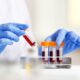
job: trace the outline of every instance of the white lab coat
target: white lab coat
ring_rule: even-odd
[[[20,23],[29,25],[30,26],[31,26],[29,12],[27,8],[27,0],[0,0],[0,24],[6,23],[10,22],[8,23],[13,22]],[[1,61],[2,59],[9,60],[15,60],[19,58],[20,56],[25,55],[26,55],[27,51],[26,53],[27,50],[26,50],[28,46],[29,46],[27,42],[24,42],[26,41],[22,38],[24,37],[20,37],[20,41],[16,43],[15,41],[14,44],[10,46],[7,46],[3,52],[1,53],[0,57]],[[27,32],[31,35],[32,35],[31,31]]]
[[[22,56],[27,56],[27,48],[30,47],[28,43],[25,41],[23,37],[20,37],[20,38],[19,42],[14,42],[14,44],[12,45],[8,45],[0,55],[0,80],[26,80],[28,79],[26,74],[26,70],[23,70],[21,66],[17,62],[20,58]],[[25,34],[28,34],[33,40],[33,35],[31,30],[31,24],[30,19],[29,12],[27,8],[27,0],[0,0],[0,24],[9,23],[20,23],[29,25],[30,27],[28,30],[29,31]],[[12,62],[13,63],[11,66],[10,64],[6,64],[6,61]],[[14,64],[13,62],[15,62],[15,64]]]

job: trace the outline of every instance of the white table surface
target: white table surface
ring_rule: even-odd
[[[46,69],[34,68],[36,69],[33,68],[31,72],[31,73],[28,74],[26,71],[26,69],[21,68],[20,64],[9,65],[5,64],[7,65],[1,64],[0,65],[0,80],[80,80],[80,66],[72,66],[71,69]]]

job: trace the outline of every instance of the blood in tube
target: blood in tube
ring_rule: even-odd
[[[27,35],[23,35],[23,36],[26,41],[27,42],[28,42],[30,46],[34,46],[35,44],[35,42],[33,42],[29,39]]]
[[[45,51],[42,51],[42,60],[44,63],[45,57]]]
[[[60,58],[60,54],[59,50],[56,50],[56,54],[57,58],[56,61],[57,59],[57,63],[61,63],[63,61],[61,60],[60,60],[59,56]]]
[[[45,51],[42,51],[42,57],[45,57]]]
[[[60,55],[59,50],[56,50],[56,56],[59,57]]]
[[[47,63],[48,61],[49,60],[45,60],[45,51],[42,51],[42,61],[43,63]]]
[[[54,63],[55,61],[53,58],[53,51],[50,51],[50,63]]]
[[[61,63],[62,61],[62,59],[61,61],[58,57],[57,59],[57,63]]]

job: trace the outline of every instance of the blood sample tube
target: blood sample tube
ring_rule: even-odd
[[[35,44],[35,42],[31,41],[27,35],[23,35],[23,36],[26,41],[27,42],[28,42],[30,46],[34,46]]]
[[[61,62],[62,61],[63,55],[63,49],[64,43],[62,42],[59,49],[60,54],[59,58]]]
[[[42,61],[44,64],[45,60],[45,50],[43,46],[42,47]]]
[[[56,52],[56,59],[57,63],[61,63],[62,62],[62,58],[59,58],[63,56],[60,54],[60,49],[57,49]]]
[[[56,49],[56,56],[57,58],[56,59],[57,63],[62,63],[62,51],[64,44],[65,43],[61,43],[60,47]]]
[[[45,62],[48,63],[48,51],[49,53],[48,49],[49,50],[47,45],[45,48]]]
[[[56,56],[59,57],[60,56],[59,49],[56,49]]]
[[[55,42],[50,42],[52,41],[44,42],[46,41],[42,42],[41,43],[40,45],[45,47],[45,60],[46,62],[51,61],[48,63],[54,63],[55,55],[55,51],[54,50],[56,49],[52,49],[54,48],[52,47],[56,45]],[[44,52],[43,51],[43,53],[44,53]]]
[[[52,65],[55,61],[55,51],[56,51],[54,47],[49,47],[50,51],[49,49],[49,53],[50,57],[49,56],[50,60],[50,62]]]
[[[48,47],[46,47],[42,46],[42,61],[43,63],[47,63],[48,61]]]

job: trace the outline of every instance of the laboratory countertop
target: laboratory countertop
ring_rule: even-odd
[[[14,64],[6,65],[8,64],[4,65],[6,64],[0,64],[0,80],[80,80],[80,66],[78,65],[74,65],[70,67],[72,68],[68,69],[51,69],[37,68],[39,67],[35,68],[32,68],[30,72],[28,73],[25,68],[24,70],[20,65],[21,64]]]

